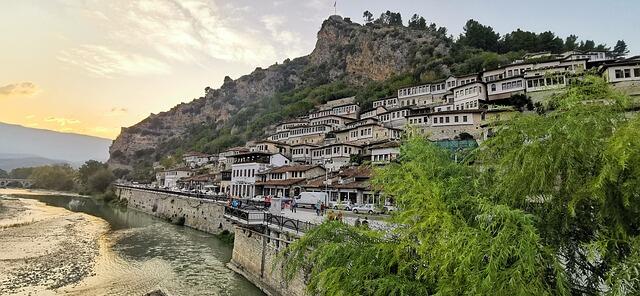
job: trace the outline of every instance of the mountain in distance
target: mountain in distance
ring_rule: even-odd
[[[101,161],[105,161],[109,158],[108,149],[112,141],[108,139],[91,136],[69,133],[65,133],[42,129],[30,128],[14,124],[0,123],[0,168],[5,170],[20,167],[38,166],[51,164],[68,163],[74,166],[91,159]]]
[[[72,162],[61,160],[57,160],[41,157],[34,155],[24,154],[4,153],[0,153],[0,169],[8,172],[16,168],[29,167],[34,167],[47,165],[64,164],[68,164],[77,167],[82,163],[76,162]]]

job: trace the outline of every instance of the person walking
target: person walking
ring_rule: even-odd
[[[291,204],[291,212],[296,213],[297,209],[295,208],[297,208],[297,204],[295,200],[295,199],[296,198],[292,199]]]

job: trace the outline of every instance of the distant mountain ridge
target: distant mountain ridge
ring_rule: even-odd
[[[91,136],[69,133],[65,133],[42,129],[30,128],[14,124],[0,123],[0,168],[19,166],[27,166],[42,165],[58,163],[64,163],[77,164],[92,159],[100,161],[105,161],[109,158],[108,148],[112,141],[108,139]]]

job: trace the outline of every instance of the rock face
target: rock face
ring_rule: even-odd
[[[109,149],[110,155],[109,164],[113,166],[127,166],[142,158],[169,152],[157,150],[161,145],[169,141],[179,141],[192,127],[205,125],[220,128],[240,110],[249,104],[265,100],[279,93],[307,86],[315,86],[342,80],[357,85],[373,80],[384,80],[395,74],[408,72],[414,70],[417,60],[422,61],[435,55],[444,55],[448,50],[444,38],[433,32],[424,30],[412,30],[404,27],[376,25],[371,24],[363,26],[337,16],[333,16],[324,21],[318,34],[315,48],[310,55],[270,66],[266,69],[257,68],[252,73],[233,80],[227,76],[220,89],[206,88],[204,96],[191,102],[178,105],[166,112],[151,115],[139,123],[127,128],[123,128],[120,134]]]

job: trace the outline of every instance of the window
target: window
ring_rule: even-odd
[[[450,119],[449,121],[449,116],[445,117],[445,122],[448,123],[449,123]]]
[[[631,76],[631,69],[624,69],[624,78],[630,78]]]
[[[462,121],[465,122],[467,122],[468,118],[467,119],[467,115],[463,115],[462,117]]]
[[[623,78],[623,74],[622,70],[615,70],[615,78]]]
[[[530,80],[526,82],[528,83],[527,84],[529,88],[532,88],[533,86],[532,81]]]
[[[454,122],[457,122],[455,123],[459,122],[459,117],[458,116],[454,116]]]
[[[496,91],[496,84],[492,84],[491,86],[491,90],[494,91]]]
[[[433,121],[434,123],[438,123],[438,117],[434,117]]]
[[[634,77],[640,77],[640,68],[635,68],[633,69],[634,75]]]

